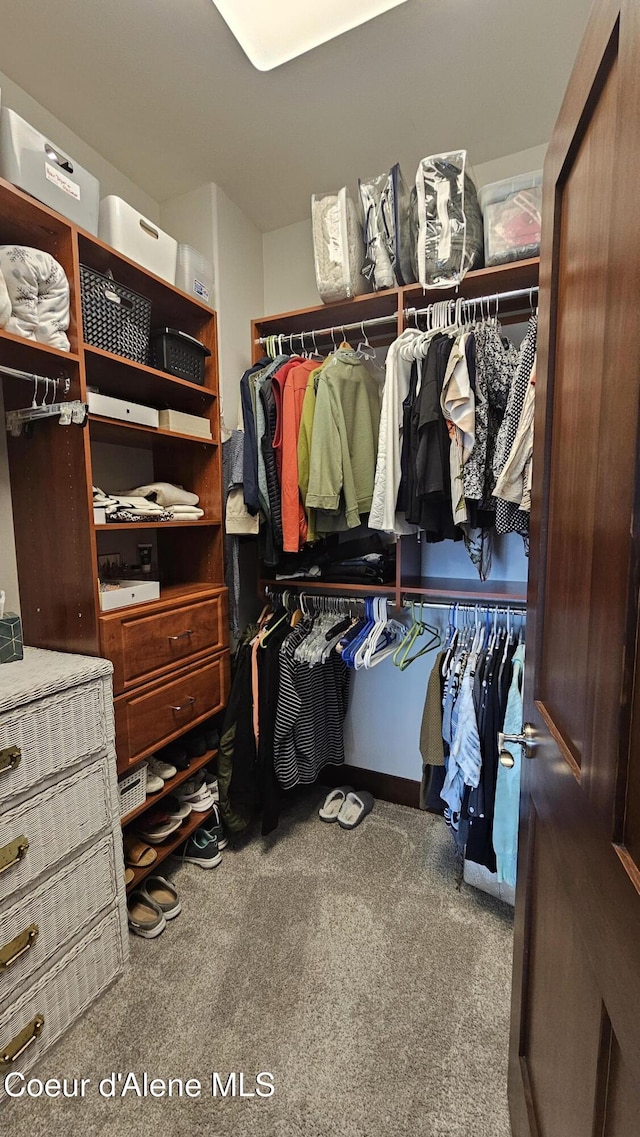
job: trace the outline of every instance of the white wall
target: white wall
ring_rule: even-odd
[[[263,234],[264,278],[264,314],[268,315],[322,304],[316,287],[313,258],[313,244],[311,220],[307,219],[289,226]],[[542,168],[547,145],[541,145],[473,167],[474,174],[479,188],[492,182]]]
[[[101,198],[112,193],[122,197],[151,220],[159,221],[159,203],[138,187],[125,175],[104,158],[85,141],[75,134],[25,91],[0,71],[0,87],[2,104],[9,107],[47,136],[48,140],[58,145],[101,181]]]
[[[215,278],[215,304],[218,314],[220,386],[225,423],[232,429],[237,423],[240,378],[251,357],[250,321],[263,313],[263,265],[262,234],[238,207],[233,203],[219,186],[210,183],[197,190],[161,204],[161,224],[179,240],[191,244],[213,262]]]

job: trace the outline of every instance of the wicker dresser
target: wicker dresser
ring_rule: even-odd
[[[29,1070],[122,971],[129,951],[114,740],[111,664],[101,659],[28,648],[23,661],[0,666],[0,1098],[6,1072]]]

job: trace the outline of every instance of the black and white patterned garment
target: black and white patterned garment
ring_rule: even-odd
[[[520,349],[517,368],[514,374],[503,422],[498,434],[494,459],[494,485],[506,462],[514,443],[535,358],[537,337],[537,314],[530,319],[526,335]],[[516,503],[496,498],[496,532],[503,534],[515,532],[523,536],[528,553],[528,541],[530,513],[520,509]]]
[[[332,653],[326,663],[314,665],[294,659],[296,649],[309,634],[313,626],[313,620],[302,619],[280,648],[280,675],[274,739],[274,771],[281,788],[290,789],[297,785],[314,783],[323,767],[329,764],[338,765],[344,763],[343,725],[346,712],[349,683],[349,671],[339,655]]]
[[[495,484],[493,469],[493,459],[496,439],[502,420],[518,359],[518,348],[502,338],[500,326],[485,321],[474,328],[476,371],[475,444],[463,468],[464,495],[467,500],[484,503],[485,508],[493,509],[492,495]]]

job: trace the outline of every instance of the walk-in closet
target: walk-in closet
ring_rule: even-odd
[[[0,57],[0,1129],[13,1134],[250,1137],[636,1137],[640,1102],[635,1066],[640,1046],[640,791],[638,731],[640,242],[632,220],[640,158],[640,16],[634,0],[486,0],[365,0],[359,4],[195,0],[34,2],[1,14]]]

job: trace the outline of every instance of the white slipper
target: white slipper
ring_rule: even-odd
[[[346,799],[348,794],[352,792],[352,787],[348,786],[342,786],[330,791],[318,812],[320,819],[325,822],[332,823],[338,821],[338,815]]]
[[[367,791],[362,791],[358,793],[354,792],[348,793],[341,808],[337,819],[340,826],[344,829],[354,829],[374,807],[374,799],[372,794]]]

